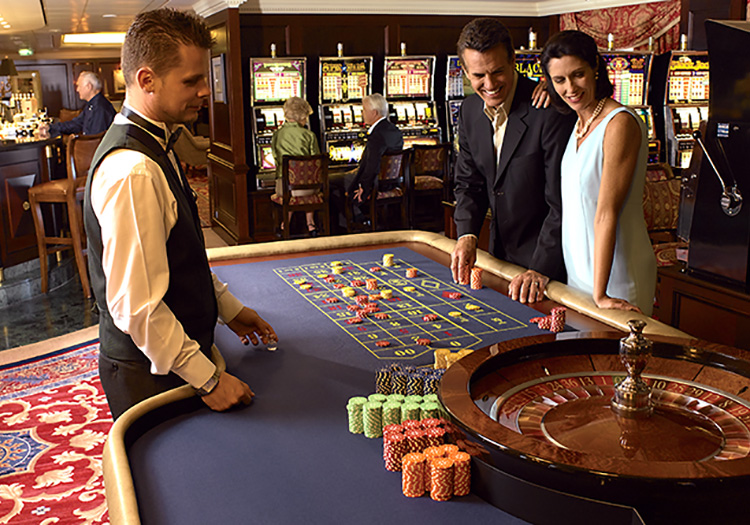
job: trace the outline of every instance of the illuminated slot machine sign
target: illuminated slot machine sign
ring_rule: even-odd
[[[607,64],[608,75],[614,87],[613,98],[625,106],[638,106],[646,104],[647,89],[649,81],[652,55],[643,53],[609,53],[603,52],[602,57]]]
[[[659,162],[661,144],[659,140],[656,139],[656,130],[655,132],[653,111],[650,106],[634,106],[630,108],[640,116],[647,126],[647,136],[649,143],[648,164],[654,164]]]
[[[251,61],[252,105],[263,104],[282,103],[291,96],[304,97],[305,89],[305,70],[306,60],[302,58],[253,58]]]
[[[351,58],[321,58],[320,65],[320,103],[327,104],[354,101],[360,101],[370,93],[372,57],[353,57]]]
[[[515,67],[517,72],[537,82],[543,78],[543,73],[540,61],[539,62],[540,53],[536,52],[522,51],[523,50],[515,52]]]
[[[708,57],[704,55],[694,56],[676,54],[669,66],[668,81],[667,104],[671,105],[684,104],[708,104],[709,96],[709,68]]]
[[[462,99],[466,96],[464,82],[464,76],[458,55],[452,55],[448,57],[448,60],[446,86],[446,98],[449,100],[458,99]]]
[[[386,99],[409,99],[432,99],[432,85],[434,57],[411,57],[397,58],[387,57],[385,64],[385,82]]]
[[[402,57],[385,57],[385,94],[395,113],[395,123],[402,131],[406,149],[415,144],[436,144],[440,142],[441,133],[437,119],[437,114],[433,94],[433,85],[435,56],[406,56]]]

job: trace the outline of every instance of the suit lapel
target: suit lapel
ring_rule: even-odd
[[[522,139],[527,127],[525,120],[529,110],[529,104],[525,103],[529,98],[528,87],[521,76],[518,80],[512,106],[508,118],[500,156],[496,169],[495,182],[494,186],[496,187],[504,175],[507,167]]]

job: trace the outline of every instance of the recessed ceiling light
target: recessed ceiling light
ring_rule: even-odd
[[[105,18],[114,18],[118,16],[115,14],[103,14],[102,17]]]
[[[125,36],[125,32],[102,32],[98,33],[86,33],[64,34],[61,41],[65,44],[88,44],[111,45],[120,45],[123,43]]]

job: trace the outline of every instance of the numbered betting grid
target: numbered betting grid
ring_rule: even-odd
[[[439,348],[476,348],[483,340],[482,336],[497,332],[524,328],[529,326],[471,295],[469,287],[445,282],[400,259],[396,259],[391,267],[382,266],[380,262],[358,263],[342,259],[343,274],[333,275],[331,262],[325,262],[276,268],[275,273],[338,326],[378,359],[413,359]],[[357,304],[355,297],[345,297],[342,288],[336,288],[336,284],[349,286],[358,279],[363,285],[354,287],[357,295],[375,295],[385,288],[393,291],[392,298],[371,301],[390,317],[380,320],[371,314],[358,324],[348,324],[347,320],[357,316],[348,306]],[[368,279],[377,279],[378,290],[367,290],[364,283]],[[418,276],[413,278],[406,277],[406,268],[417,268]],[[417,339],[430,339],[430,346],[418,345]],[[446,295],[455,291],[461,294],[460,299],[451,299]],[[438,318],[427,321],[423,318],[430,314]],[[331,303],[325,301],[336,297],[339,302]],[[334,282],[326,282],[325,277],[336,278]],[[388,346],[377,345],[386,341]]]

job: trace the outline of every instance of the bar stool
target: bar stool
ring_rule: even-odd
[[[29,189],[29,199],[36,232],[41,274],[41,289],[43,293],[48,293],[48,255],[67,249],[73,250],[83,290],[86,297],[91,297],[91,292],[83,249],[85,242],[82,214],[78,204],[83,200],[86,179],[94,154],[104,135],[100,133],[95,135],[73,135],[68,142],[66,155],[67,179],[54,180],[37,185]],[[41,209],[41,204],[62,203],[67,211],[67,217],[70,230],[70,237],[47,235]]]

